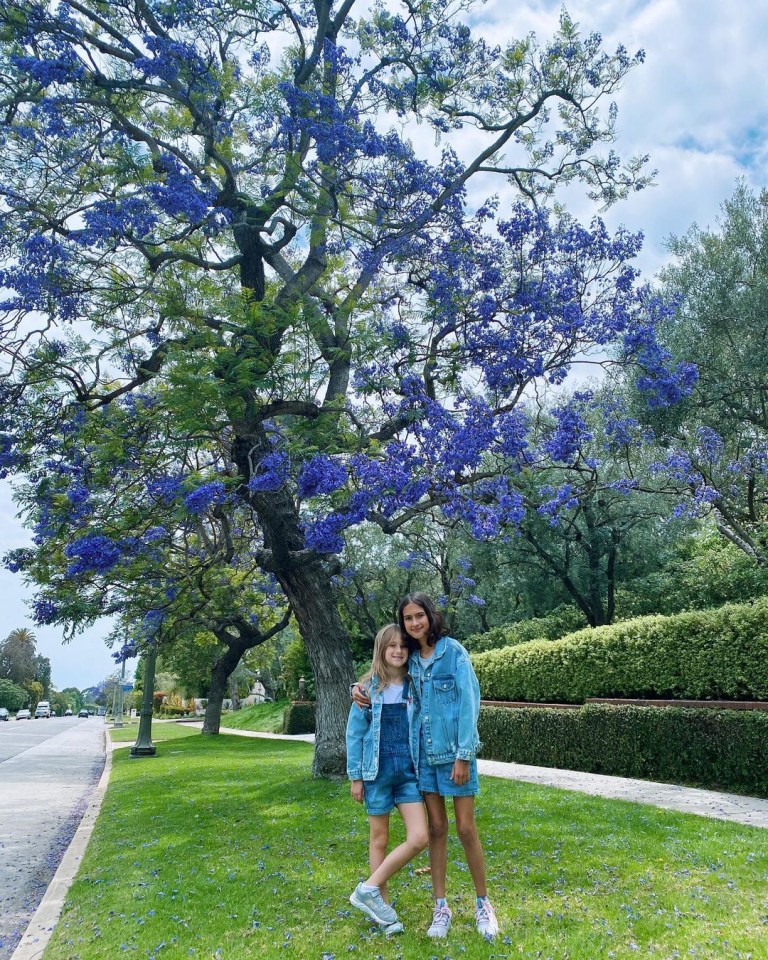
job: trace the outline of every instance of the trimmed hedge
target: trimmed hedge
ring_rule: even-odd
[[[283,720],[283,733],[293,735],[315,733],[315,703],[307,701],[297,701],[291,703],[285,708]]]
[[[473,635],[463,641],[466,648],[472,652],[481,652],[529,642],[533,640],[556,640],[572,632],[587,627],[587,621],[578,608],[562,606],[545,617],[533,618],[493,628],[485,633]]]
[[[768,738],[768,713],[757,711],[714,710],[670,707],[660,708],[627,706],[587,705],[578,710],[558,710],[554,708],[480,708],[479,732],[482,743],[481,758],[673,783],[688,783],[715,789],[736,790],[768,798],[768,766],[765,762],[765,744]]]
[[[538,641],[472,655],[483,699],[509,701],[583,703],[587,697],[618,697],[698,699],[768,699],[768,599],[745,605],[727,605],[713,610],[695,611],[667,617],[655,616],[620,622],[610,626],[582,630],[555,641]]]

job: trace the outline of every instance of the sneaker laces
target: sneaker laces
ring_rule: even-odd
[[[478,923],[483,922],[489,922],[494,918],[495,914],[492,905],[488,900],[484,900],[483,903],[476,908],[476,919]]]
[[[440,926],[447,925],[451,918],[451,912],[447,906],[440,905],[435,907],[433,917],[433,925],[438,925]]]

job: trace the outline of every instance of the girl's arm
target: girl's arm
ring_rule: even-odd
[[[363,710],[353,704],[350,709],[346,731],[347,773],[350,780],[362,780],[363,744],[363,738],[367,732],[370,721],[369,711]]]
[[[469,761],[475,758],[479,744],[477,725],[479,715],[480,699],[479,683],[468,655],[464,653],[457,664],[456,673],[456,682],[458,691],[459,705],[457,745],[456,759],[462,761]]]

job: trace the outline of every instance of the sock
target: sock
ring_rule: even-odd
[[[435,906],[438,907],[443,907],[447,906],[447,902],[446,898],[435,898]]]
[[[483,895],[485,896],[477,896],[477,907],[481,907],[485,904],[483,903],[488,899],[487,895]]]
[[[376,886],[363,883],[361,883],[360,888],[362,892],[367,893],[371,893],[379,891],[380,888]]]

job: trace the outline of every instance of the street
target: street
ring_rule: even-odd
[[[94,716],[87,718],[68,717],[0,722],[0,960],[10,957],[40,901],[80,821],[92,789],[98,781],[104,765],[105,722],[103,718]]]

